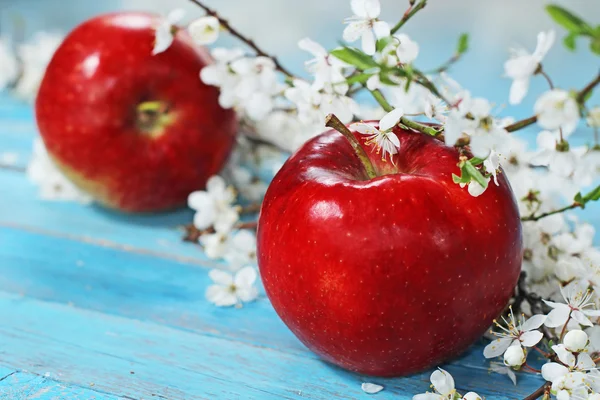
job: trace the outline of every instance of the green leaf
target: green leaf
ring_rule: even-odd
[[[458,54],[462,54],[466,52],[468,50],[469,46],[469,35],[466,33],[462,33],[459,38],[457,47],[456,52]]]
[[[347,47],[331,50],[331,55],[332,55],[340,60],[345,62],[356,67],[361,70],[365,70],[378,67],[378,65],[373,58],[361,51],[355,48]]]
[[[350,85],[357,83],[362,83],[360,84],[366,83],[366,82],[370,77],[374,75],[373,73],[362,73],[358,74],[349,76],[346,81]]]
[[[584,204],[585,203],[592,201],[598,201],[600,198],[600,186],[598,186],[590,192],[588,193],[582,198]]]
[[[467,173],[477,182],[484,188],[487,188],[488,184],[488,182],[477,168],[470,163],[465,163],[464,168]]]
[[[595,38],[591,41],[590,46],[591,51],[595,53],[596,54],[600,55],[600,37],[596,38]]]
[[[571,51],[574,51],[576,48],[576,39],[578,35],[577,33],[571,32],[567,35],[567,36],[563,38],[563,43],[565,47]]]
[[[587,23],[577,16],[573,14],[569,11],[557,5],[549,5],[545,8],[549,14],[555,22],[562,26],[569,31],[575,33],[579,33],[589,35],[593,35],[593,29]]]
[[[392,80],[391,80],[388,74],[384,72],[380,73],[380,81],[385,84],[388,85],[392,85],[397,86],[398,84],[399,83]]]
[[[463,170],[461,170],[461,175],[460,177],[454,174],[452,174],[452,176],[454,183],[464,183],[466,184],[470,182],[471,181],[471,177],[466,173],[465,174]]]
[[[384,37],[376,41],[376,50],[377,52],[381,52],[392,40],[394,40],[392,36],[387,36],[389,37]]]
[[[471,158],[473,159],[468,160],[469,162],[470,163],[475,166],[481,164],[486,160],[475,157]]]

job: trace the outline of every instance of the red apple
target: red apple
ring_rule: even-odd
[[[459,354],[480,337],[505,307],[513,292],[521,269],[522,236],[518,210],[508,181],[500,174],[498,187],[491,182],[486,192],[476,198],[452,181],[452,173],[459,174],[457,150],[427,135],[395,129],[402,145],[393,163],[385,162],[359,138],[381,176],[369,180],[363,167],[344,136],[334,131],[324,133],[308,142],[288,160],[270,185],[261,210],[258,229],[258,260],[262,279],[268,296],[281,319],[303,343],[326,360],[346,369],[369,375],[398,376],[426,369]]]
[[[48,152],[61,170],[80,188],[93,195],[96,200],[108,207],[131,212],[144,212],[173,208],[184,204],[189,193],[203,187],[208,178],[221,169],[235,140],[237,122],[234,112],[219,107],[217,89],[202,83],[199,77],[200,70],[211,61],[207,51],[195,47],[185,31],[179,30],[169,50],[155,56],[151,55],[155,39],[154,28],[159,22],[159,17],[142,13],[113,13],[88,20],[71,32],[55,54],[48,67],[40,88],[36,104],[37,123]]]

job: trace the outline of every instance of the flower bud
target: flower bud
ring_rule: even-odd
[[[572,352],[580,352],[584,350],[587,345],[588,341],[588,335],[584,331],[580,330],[573,330],[568,332],[565,336],[563,340],[563,345],[564,343],[566,349]]]
[[[480,396],[477,393],[473,392],[468,392],[463,396],[462,400],[482,400]]]
[[[520,367],[524,363],[526,358],[525,353],[519,344],[514,346],[510,346],[506,351],[504,355],[504,364],[510,367]]]

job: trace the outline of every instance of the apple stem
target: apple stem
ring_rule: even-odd
[[[165,115],[168,111],[169,106],[165,102],[159,101],[146,101],[137,105],[136,109],[137,113],[137,121],[139,128],[145,131],[149,132],[153,130],[156,126],[157,122],[160,120],[161,116]]]
[[[363,147],[360,144],[354,135],[338,117],[333,114],[328,114],[325,120],[325,126],[334,129],[343,135],[350,143],[355,153],[363,165],[369,179],[372,179],[378,176],[372,163]]]

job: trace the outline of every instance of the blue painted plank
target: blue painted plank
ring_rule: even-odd
[[[2,367],[0,370],[0,399],[7,400],[62,400],[66,399],[85,400],[118,400],[119,398],[113,395],[96,391],[90,388],[79,387],[62,383],[48,376],[42,376],[15,370],[6,375],[1,374]]]
[[[278,358],[300,357],[306,362],[325,366],[292,335],[278,318],[265,297],[240,309],[225,309],[214,307],[204,300],[204,289],[209,283],[206,271],[185,263],[157,259],[153,257],[125,252],[48,236],[6,228],[0,228],[0,288],[5,291],[70,305],[79,308],[99,311],[110,314],[135,318],[149,324],[165,324],[184,334],[200,334],[205,341],[221,338],[238,343],[249,348],[267,348]],[[501,386],[512,386],[506,377],[495,375],[487,376],[487,364],[481,354],[481,346],[477,346],[448,369],[457,373],[457,379],[468,379],[468,383],[480,385],[472,380],[474,376]],[[517,388],[521,393],[537,384],[536,379],[530,378]],[[414,378],[419,382],[426,381],[428,374],[423,374]],[[357,383],[357,375],[345,374]],[[324,368],[323,373],[332,370]]]
[[[151,323],[84,310],[71,306],[34,300],[0,292],[0,314],[12,324],[0,326],[0,339],[3,344],[0,355],[5,364],[19,365],[34,373],[60,377],[61,382],[93,382],[95,389],[120,396],[141,397],[161,394],[171,399],[188,399],[275,398],[347,399],[368,398],[359,388],[362,381],[379,382],[387,389],[376,396],[380,399],[410,399],[412,394],[424,391],[428,388],[428,373],[408,378],[384,379],[367,378],[346,372],[318,360],[280,352],[223,338],[209,337],[181,331]],[[499,385],[500,377],[490,374],[484,369],[455,366],[447,367],[457,377],[457,387],[464,391],[467,384],[476,383],[478,391],[489,399],[503,399],[520,397],[535,388],[535,382],[525,382],[516,388],[511,385]]]
[[[42,232],[56,233],[69,237],[76,237],[83,241],[90,242],[109,247],[118,247],[125,250],[150,253],[158,256],[174,258],[209,266],[217,264],[213,261],[208,259],[203,253],[200,246],[181,241],[183,233],[179,227],[192,221],[193,212],[187,209],[154,215],[126,215],[104,209],[97,206],[88,206],[76,203],[44,201],[37,197],[36,187],[28,181],[22,173],[12,170],[0,169],[0,185],[3,189],[0,198],[0,225],[24,227]]]

